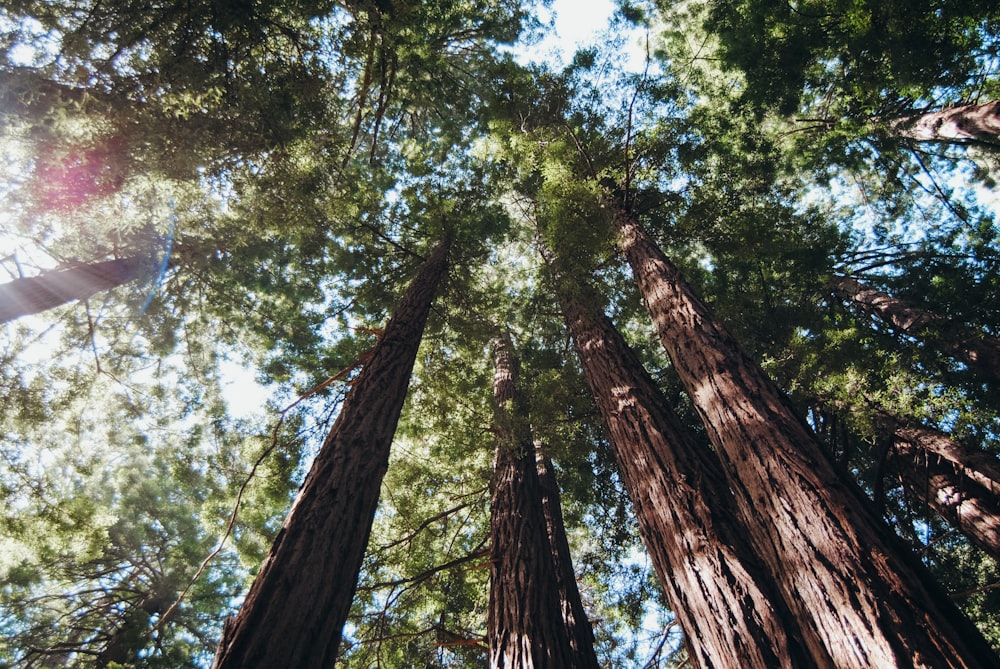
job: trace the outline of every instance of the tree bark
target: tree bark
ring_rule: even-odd
[[[949,461],[962,475],[991,495],[1000,496],[1000,459],[982,450],[970,449],[946,434],[928,427],[911,425],[902,422],[882,411],[883,418],[889,421],[892,427],[893,438],[898,448],[925,452],[927,457],[933,456]]]
[[[833,281],[834,292],[843,299],[876,316],[905,334],[920,339],[933,335],[936,342],[947,353],[990,376],[995,380],[1000,380],[1000,339],[975,331],[964,324],[953,322],[937,314],[920,309],[905,301],[864,285],[851,277],[835,277]]]
[[[509,337],[505,335],[496,340],[494,350],[495,370],[493,391],[496,446],[491,506],[491,545],[488,638],[490,665],[492,669],[529,669],[574,667],[574,654],[563,618],[549,539],[527,415],[517,387],[518,366]]]
[[[836,667],[994,667],[998,659],[977,629],[965,618],[921,565],[888,535],[886,529],[860,496],[839,479],[817,440],[772,381],[721,326],[647,234],[627,212],[617,208],[613,221],[619,233],[619,242],[661,339],[721,458],[753,544],[766,563],[802,629],[814,657],[832,658]]]
[[[636,512],[644,542],[669,601],[685,633],[689,654],[696,666],[718,668],[834,667],[830,657],[809,657],[799,637],[799,633],[770,578],[747,543],[720,466],[711,450],[697,445],[680,425],[660,391],[609,319],[579,296],[579,290],[560,285],[559,300],[587,381],[609,435],[621,475]]]
[[[50,270],[36,277],[21,278],[0,285],[0,323],[5,323],[26,315],[38,313],[72,301],[86,299],[100,291],[111,289],[140,278],[146,271],[148,262],[142,258],[123,258],[83,265],[67,269]]]
[[[888,455],[888,467],[899,477],[905,488],[947,521],[956,529],[994,558],[1000,561],[1000,505],[996,496],[972,480],[953,464],[921,449],[906,441],[900,441],[898,437]]]
[[[995,143],[1000,132],[1000,101],[991,101],[981,104],[966,104],[953,106],[939,111],[909,115],[892,121],[889,126],[900,137],[920,141],[953,142],[984,141]]]
[[[237,616],[227,621],[213,667],[220,669],[332,667],[335,662],[379,498],[380,486],[388,466],[390,446],[406,394],[409,380],[435,291],[446,269],[449,243],[445,240],[431,254],[397,306],[371,358],[357,378]]]
[[[542,497],[542,505],[552,557],[562,616],[565,624],[574,659],[572,666],[578,669],[599,669],[599,664],[594,647],[595,640],[592,627],[584,608],[577,582],[564,523],[560,499],[560,491],[552,463],[543,450],[542,444],[536,441],[534,445],[537,471]]]

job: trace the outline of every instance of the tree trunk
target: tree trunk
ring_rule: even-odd
[[[964,324],[955,323],[939,315],[918,308],[904,301],[877,290],[867,287],[851,277],[834,277],[833,288],[838,296],[854,304],[908,335],[917,338],[926,338],[929,333],[935,335],[934,339],[944,351],[995,379],[1000,381],[1000,339],[975,331]]]
[[[856,491],[847,487],[838,477],[820,445],[777,387],[718,323],[647,234],[625,211],[618,210],[614,218],[620,243],[664,345],[723,462],[753,544],[766,563],[805,634],[806,640],[815,657],[832,658],[836,667],[995,667],[997,658],[976,628],[963,616],[917,560],[902,549]]]
[[[147,268],[148,261],[135,257],[117,259],[78,266],[67,269],[51,270],[35,277],[17,279],[0,285],[0,323],[8,322],[22,316],[41,312],[75,300],[87,299],[98,292],[116,287],[140,278]]]
[[[956,529],[994,558],[1000,561],[1000,507],[997,496],[971,480],[952,464],[905,441],[899,441],[897,437],[894,447],[889,451],[887,463],[891,471],[895,472],[907,490],[945,519]]]
[[[389,458],[390,446],[407,390],[408,383],[434,294],[447,266],[448,242],[442,242],[433,252],[400,301],[370,359],[357,378],[237,616],[227,621],[213,667],[220,669],[332,667],[337,656],[344,625],[349,612]]]
[[[968,449],[961,443],[942,432],[922,426],[908,425],[882,411],[881,416],[891,423],[894,441],[900,448],[915,449],[948,461],[965,477],[991,495],[1000,496],[1000,459],[982,450]]]
[[[541,490],[543,510],[553,561],[562,617],[566,627],[574,659],[573,666],[579,669],[599,669],[599,664],[594,647],[595,640],[592,627],[584,609],[575,574],[560,503],[560,491],[552,463],[544,452],[540,442],[535,442],[535,454],[538,478]]]
[[[642,536],[671,606],[683,628],[690,656],[697,667],[718,668],[834,667],[829,658],[809,659],[794,623],[767,574],[746,542],[720,466],[711,450],[697,445],[680,425],[660,391],[609,319],[563,283],[559,298],[585,377],[597,404],[638,519]]]
[[[574,667],[574,655],[563,619],[535,461],[533,445],[525,409],[517,387],[517,364],[509,337],[505,335],[495,342],[494,400],[496,447],[491,506],[491,546],[488,633],[490,663],[491,669],[528,669]]]
[[[957,105],[938,111],[909,115],[891,122],[890,127],[900,137],[920,141],[955,142],[984,141],[995,143],[1000,132],[1000,101],[991,101],[986,103]]]

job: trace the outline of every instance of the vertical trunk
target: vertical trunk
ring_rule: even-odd
[[[609,435],[621,475],[635,509],[643,538],[660,580],[685,633],[690,655],[696,666],[717,669],[834,666],[827,657],[808,658],[795,626],[769,578],[743,537],[732,498],[713,452],[694,443],[670,410],[665,398],[608,318],[563,283],[559,299],[587,381]]]
[[[840,481],[816,440],[775,385],[718,323],[644,231],[626,212],[618,211],[614,220],[620,234],[619,241],[664,345],[723,462],[748,529],[749,538],[766,563],[805,634],[806,640],[816,657],[831,657],[837,667],[995,667],[996,658],[986,641],[936,585],[920,564],[887,537],[884,526],[853,490]]]
[[[897,438],[894,448],[889,451],[887,464],[892,471],[897,474],[907,490],[945,519],[972,542],[996,559],[1000,561],[1000,505],[996,496],[967,477],[951,463]]]
[[[434,294],[447,266],[448,242],[443,242],[433,252],[400,301],[370,359],[356,380],[237,616],[227,622],[213,666],[219,668],[302,668],[333,667],[352,599],[389,458],[390,446],[407,390],[409,379]]]
[[[921,339],[932,333],[942,350],[995,379],[1000,381],[1000,339],[975,331],[964,324],[952,322],[942,316],[918,308],[904,301],[877,290],[867,287],[851,277],[835,277],[833,281],[834,293],[910,336]]]
[[[35,277],[17,279],[0,285],[0,323],[8,322],[22,316],[41,312],[75,300],[87,299],[98,292],[116,287],[137,279],[143,274],[146,268],[146,262],[139,258],[122,258],[73,267],[69,269],[51,270]]]
[[[955,142],[966,142],[972,140],[984,141],[995,143],[1000,133],[1000,101],[992,101],[980,104],[966,104],[953,106],[939,111],[910,115],[894,121],[889,125],[899,137],[920,141]]]
[[[528,669],[574,667],[574,656],[563,620],[535,462],[533,446],[525,410],[517,388],[517,364],[509,337],[503,335],[495,344],[494,398],[496,446],[491,506],[491,546],[488,630],[490,665],[493,669]]]
[[[552,463],[542,449],[541,443],[535,442],[536,465],[542,498],[542,505],[553,561],[562,617],[565,623],[574,659],[573,667],[580,669],[598,669],[599,665],[594,647],[595,640],[592,627],[584,609],[577,582],[563,519],[560,500],[560,491]]]

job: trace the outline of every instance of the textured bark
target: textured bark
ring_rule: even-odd
[[[995,142],[1000,132],[1000,101],[991,101],[986,103],[957,105],[939,111],[910,115],[891,122],[891,127],[898,136],[919,141],[962,142],[975,140]]]
[[[721,669],[834,666],[829,658],[808,658],[793,619],[788,613],[770,579],[746,542],[719,464],[711,450],[695,444],[672,413],[665,398],[610,320],[571,292],[563,290],[560,301],[578,356],[610,439],[623,480],[637,514],[642,536],[671,606],[684,630],[690,656],[697,667]]]
[[[920,309],[909,303],[864,285],[851,277],[836,277],[833,281],[833,288],[837,295],[912,337],[924,339],[933,334],[936,343],[947,353],[1000,381],[1000,339],[975,331],[964,324],[954,322],[937,314]]]
[[[886,528],[857,494],[840,480],[814,437],[775,385],[714,318],[651,239],[628,214],[619,210],[614,220],[620,235],[619,241],[665,347],[724,464],[754,547],[765,561],[805,634],[806,641],[816,657],[831,657],[837,667],[996,667],[997,658],[981,635],[944,594],[918,562],[887,535]]]
[[[996,559],[1000,561],[1000,504],[997,496],[963,475],[963,471],[952,463],[913,446],[911,442],[897,440],[888,455],[887,465],[899,477],[905,488],[942,517],[971,541]]]
[[[542,498],[542,505],[552,557],[561,611],[574,659],[572,666],[578,669],[598,669],[599,665],[594,647],[595,640],[592,627],[584,609],[576,578],[564,523],[560,500],[560,491],[552,463],[544,452],[541,443],[535,442],[535,454],[538,477]]]
[[[371,357],[358,376],[237,616],[227,622],[213,667],[229,669],[333,667],[377,506],[381,482],[387,469],[391,443],[407,390],[410,376],[435,290],[447,266],[448,243],[442,243],[430,256],[397,307]]]
[[[533,447],[525,409],[517,387],[517,364],[509,337],[503,335],[495,344],[494,402],[496,445],[491,505],[491,545],[488,638],[490,665],[493,669],[528,669],[574,667],[574,655],[563,619],[536,466]]]
[[[984,451],[970,449],[946,434],[936,430],[922,426],[907,425],[890,416],[894,441],[900,448],[904,447],[926,453],[926,458],[932,455],[950,462],[962,475],[992,495],[1000,495],[1000,459]]]
[[[140,278],[147,267],[147,261],[139,258],[123,258],[78,266],[67,269],[51,270],[35,277],[17,279],[0,285],[0,323],[8,322],[22,316],[41,312],[75,300],[83,300],[101,291],[110,289]]]

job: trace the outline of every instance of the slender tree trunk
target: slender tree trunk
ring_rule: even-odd
[[[838,668],[903,667],[993,667],[998,660],[981,634],[959,611],[912,555],[905,553],[858,494],[841,481],[813,435],[776,386],[715,319],[651,239],[626,212],[618,210],[614,218],[622,251],[628,260],[659,335],[720,456],[748,528],[748,536],[767,565],[806,635],[806,640],[815,657],[831,657]]]
[[[666,400],[611,321],[576,290],[562,283],[559,298],[582,368],[607,430],[623,480],[637,514],[641,533],[667,597],[684,630],[690,656],[697,667],[727,668],[834,667],[832,660],[819,654],[812,660],[805,650],[796,627],[771,580],[745,540],[734,505],[719,464],[712,451],[693,442],[669,408]]]
[[[882,411],[881,416],[891,423],[894,442],[901,448],[927,453],[926,457],[934,456],[949,461],[961,475],[982,488],[991,495],[1000,496],[1000,459],[982,450],[972,450],[943,432],[926,427],[906,424]]]
[[[840,297],[863,309],[910,336],[923,339],[932,334],[935,341],[945,352],[1000,381],[1000,339],[975,331],[964,324],[955,323],[939,315],[918,308],[902,300],[866,286],[851,277],[836,277],[833,282],[834,291]]]
[[[98,292],[116,287],[140,278],[147,269],[147,261],[140,258],[121,258],[64,269],[51,270],[35,277],[17,279],[0,285],[0,323],[8,322],[22,316],[41,312],[75,300],[87,299]]]
[[[237,616],[227,621],[214,664],[218,668],[302,669],[334,666],[378,501],[381,483],[388,466],[390,446],[407,390],[409,380],[433,297],[447,266],[448,242],[442,242],[429,258],[400,301],[370,359],[357,378]]]
[[[552,556],[562,615],[567,631],[574,658],[573,666],[579,669],[598,669],[599,665],[594,646],[595,642],[592,626],[586,614],[578,586],[563,518],[560,499],[560,490],[552,463],[543,450],[542,444],[536,440],[534,445],[537,471],[542,497],[542,505]]]
[[[946,520],[972,542],[1000,561],[1000,504],[997,496],[971,480],[951,463],[914,446],[909,442],[897,440],[888,455],[888,467],[899,477],[905,488]]]
[[[986,103],[957,105],[938,111],[906,116],[893,121],[890,125],[897,135],[911,140],[946,142],[987,141],[995,143],[1000,132],[1000,101],[991,101]]]
[[[491,547],[488,634],[491,669],[528,669],[574,667],[574,655],[563,619],[537,472],[527,413],[517,387],[518,366],[509,337],[505,334],[495,342],[494,400],[496,447],[491,507]]]

